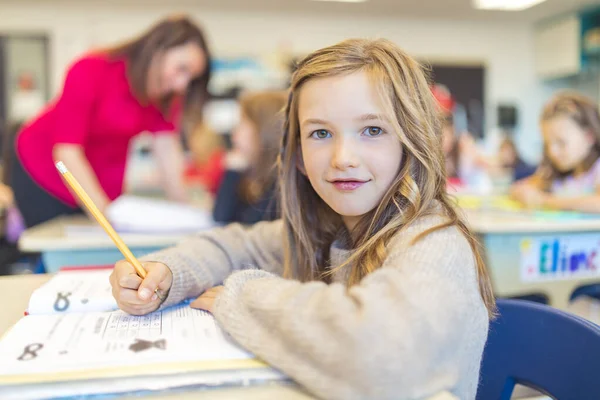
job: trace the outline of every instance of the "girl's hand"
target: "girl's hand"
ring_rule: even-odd
[[[144,315],[156,310],[162,302],[155,292],[157,288],[164,298],[171,287],[173,278],[171,270],[165,265],[161,263],[151,262],[142,263],[147,272],[146,278],[142,280],[137,274],[133,266],[127,261],[118,261],[109,279],[112,287],[112,293],[120,309],[132,315]]]
[[[539,208],[543,206],[548,196],[546,193],[533,186],[523,183],[514,185],[511,189],[510,194],[512,198],[520,202],[525,206],[529,208]]]
[[[214,304],[217,296],[224,290],[224,286],[216,286],[207,290],[200,296],[189,305],[193,308],[205,310],[211,313],[213,312]]]

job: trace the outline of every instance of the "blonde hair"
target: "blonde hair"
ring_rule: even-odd
[[[259,153],[256,160],[253,160],[253,165],[249,174],[244,177],[240,185],[240,193],[248,202],[253,203],[275,182],[277,177],[276,164],[283,132],[283,111],[286,101],[286,94],[282,91],[261,91],[247,93],[241,96],[239,100],[241,112],[252,124],[256,130],[257,142]]]
[[[215,152],[224,151],[225,147],[225,144],[222,136],[205,123],[201,121],[187,136],[188,146],[190,150],[194,163],[198,165],[202,165],[209,161],[210,158]]]
[[[379,93],[396,132],[403,146],[403,161],[397,178],[384,196],[378,207],[367,214],[357,225],[351,234],[347,230],[344,234],[355,250],[349,260],[339,268],[350,266],[348,285],[358,284],[362,278],[380,267],[386,256],[386,246],[393,237],[421,217],[437,213],[436,208],[440,204],[449,221],[424,232],[416,238],[415,242],[433,231],[451,226],[457,226],[469,243],[475,258],[480,292],[490,316],[494,316],[495,302],[488,274],[475,238],[457,212],[446,193],[446,175],[441,143],[441,116],[425,75],[420,65],[390,41],[352,39],[314,52],[301,61],[293,75],[286,111],[285,133],[279,162],[282,199],[282,214],[286,231],[285,240],[285,276],[305,281],[318,280],[329,281],[331,272],[328,267],[330,245],[344,232],[341,217],[330,209],[314,190],[306,177],[298,171],[299,145],[298,96],[304,83],[311,79],[336,76],[362,71],[367,73]]]
[[[561,91],[554,96],[544,107],[540,118],[540,122],[545,122],[558,117],[565,117],[571,119],[582,129],[592,133],[595,139],[595,144],[588,155],[583,162],[583,170],[586,171],[590,169],[600,156],[600,115],[597,104],[587,97],[573,91]],[[572,171],[562,172],[555,167],[548,156],[546,146],[544,146],[544,152],[543,159],[538,170],[537,177],[541,180],[543,188],[548,189],[554,179],[563,179],[572,174]]]

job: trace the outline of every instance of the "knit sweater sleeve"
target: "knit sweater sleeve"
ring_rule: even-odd
[[[283,225],[281,220],[267,222],[262,222],[249,227],[235,224],[199,233],[185,240],[173,247],[150,254],[140,258],[144,262],[151,261],[163,263],[171,269],[173,276],[173,282],[167,297],[161,307],[164,308],[178,303],[186,299],[198,296],[208,288],[221,284],[227,276],[236,270],[251,268],[264,270],[274,274],[281,275],[283,271]]]
[[[388,255],[382,267],[364,278],[359,284],[349,288],[340,283],[327,284],[320,282],[303,283],[284,279],[261,270],[248,270],[235,273],[226,280],[225,289],[215,302],[215,316],[223,327],[238,343],[283,372],[320,397],[332,399],[392,398],[413,399],[425,398],[446,390],[465,398],[474,397],[480,361],[488,326],[488,316],[478,290],[473,254],[467,241],[457,229],[452,227],[433,232],[411,246],[412,238],[438,223],[430,221],[412,227],[393,239],[388,247]],[[459,388],[465,364],[471,366],[473,376],[466,392]]]

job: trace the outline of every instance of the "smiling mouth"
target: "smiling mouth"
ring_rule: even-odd
[[[355,190],[359,188],[371,180],[347,179],[340,179],[336,180],[328,181],[337,189],[341,191],[351,191]]]

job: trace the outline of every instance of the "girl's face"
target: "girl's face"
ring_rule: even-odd
[[[347,228],[351,230],[362,216],[376,208],[389,188],[397,178],[402,159],[402,146],[379,102],[378,97],[365,72],[358,72],[352,74],[333,77],[317,78],[310,80],[304,84],[299,94],[299,104],[298,115],[300,127],[300,140],[303,170],[317,194],[322,198],[325,203],[341,216]]]
[[[184,94],[191,81],[202,75],[206,68],[207,61],[204,52],[196,43],[190,42],[179,46],[168,49],[162,54],[154,56],[150,69],[148,87],[148,93],[151,98],[160,98],[171,93],[174,93],[179,95]]]
[[[558,116],[549,120],[543,122],[541,127],[546,151],[551,162],[560,172],[567,172],[575,169],[581,165],[592,149],[594,145],[594,137],[592,133],[583,129],[574,121],[570,118],[565,116]]]
[[[259,148],[258,133],[256,127],[250,119],[242,112],[240,116],[240,119],[236,127],[232,133],[232,141],[233,149],[244,155],[247,161],[254,163],[258,156]]]

